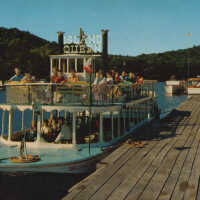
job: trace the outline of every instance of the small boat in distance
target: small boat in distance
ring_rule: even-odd
[[[187,89],[186,91],[188,95],[199,94],[200,94],[200,77],[197,76],[196,78],[189,78],[187,81]]]
[[[165,90],[166,94],[172,95],[175,94],[184,94],[185,88],[185,81],[183,80],[175,80],[175,76],[173,74],[170,78],[170,80],[166,81],[165,82]]]

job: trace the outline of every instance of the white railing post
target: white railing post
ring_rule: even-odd
[[[112,136],[112,141],[114,138],[114,118],[113,120],[114,116],[112,111],[111,114],[111,122]]]
[[[67,58],[67,73],[69,73],[69,58]]]
[[[4,130],[5,124],[4,125],[5,122],[5,112],[6,111],[2,110],[2,124],[1,135],[2,139],[4,134]]]
[[[35,114],[37,115],[37,138],[36,142],[40,142],[41,136],[41,117],[40,113]]]
[[[104,141],[103,136],[103,115],[101,111],[100,114],[100,125],[99,129],[100,127],[99,134],[99,141],[102,142]]]
[[[120,133],[121,129],[120,125],[121,127],[121,113],[122,112],[118,111],[118,136],[119,138],[121,134]]]
[[[13,112],[12,107],[9,111],[9,118],[8,131],[8,141],[11,141],[11,139],[13,128]]]
[[[76,112],[73,112],[73,116],[72,129],[72,144],[76,144],[77,143],[76,140]]]
[[[24,111],[22,111],[22,125],[21,130],[24,131]]]

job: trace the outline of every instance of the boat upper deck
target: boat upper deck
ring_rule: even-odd
[[[28,105],[38,104],[41,105],[51,105],[68,106],[66,105],[75,106],[86,106],[93,105],[91,106],[108,105],[117,105],[126,103],[143,98],[153,96],[154,92],[154,87],[152,83],[142,84],[133,84],[127,83],[115,84],[110,84],[94,85],[90,86],[88,82],[81,82],[77,83],[67,83],[63,84],[43,83],[5,84],[5,102],[1,102],[4,104]]]

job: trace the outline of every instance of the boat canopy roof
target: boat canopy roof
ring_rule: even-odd
[[[0,109],[4,110],[4,111],[14,110],[16,109],[22,111],[28,110],[32,110],[36,107],[37,109],[47,111],[45,112],[50,112],[55,110],[60,111],[76,112],[80,112],[87,111],[91,110],[92,113],[97,113],[109,111],[110,112],[116,111],[120,111],[121,107],[121,105],[107,106],[97,106],[93,107],[85,106],[56,106],[50,105],[52,106],[28,105],[14,105],[0,104]]]
[[[200,81],[200,78],[189,78],[188,81]]]
[[[100,54],[61,54],[57,55],[49,55],[50,58],[55,59],[59,59],[60,57],[60,59],[75,58],[92,58],[99,57],[102,55]]]

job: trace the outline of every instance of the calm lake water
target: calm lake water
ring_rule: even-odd
[[[167,96],[165,92],[164,85],[164,83],[162,82],[160,82],[155,85],[155,89],[157,96],[157,102],[159,107],[162,111],[162,113],[161,117],[165,115],[170,111],[175,108],[181,103],[186,100],[187,96],[185,95],[181,95]]]
[[[55,200],[60,199],[67,194],[67,191],[70,187],[78,182],[89,174],[75,174],[77,175],[67,174],[39,173],[37,174],[31,174],[21,175],[15,176],[14,174],[10,175],[6,174],[0,174],[0,199],[5,200],[25,200],[38,199],[38,200],[42,199]],[[166,115],[170,111],[175,108],[182,102],[186,100],[186,96],[166,96],[164,89],[164,83],[161,82],[156,84],[155,88],[157,96],[157,101],[159,108],[161,108],[163,114],[162,116]],[[18,120],[15,120],[14,129],[19,129],[21,125]],[[0,91],[0,101],[2,102],[5,98],[4,93]],[[30,119],[26,118],[25,126],[29,126]],[[21,116],[19,112],[16,116],[17,119]],[[0,121],[1,122],[1,116]],[[1,127],[0,129],[1,132]]]

